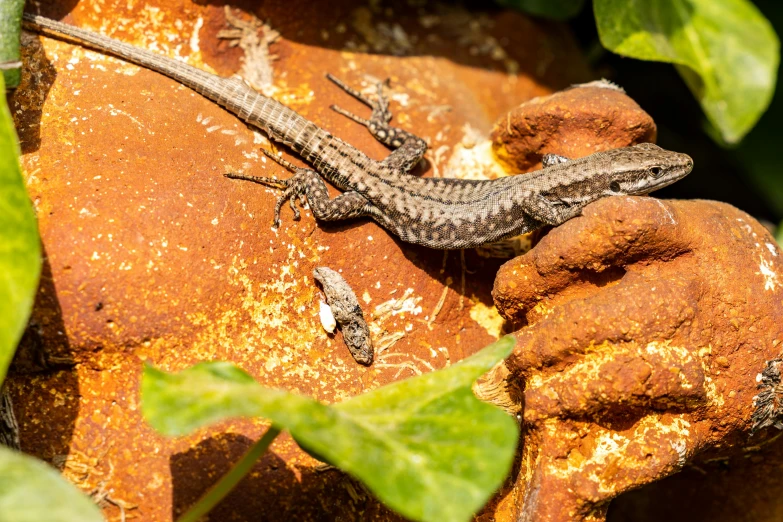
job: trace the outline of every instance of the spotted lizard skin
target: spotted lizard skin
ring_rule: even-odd
[[[371,118],[364,119],[337,107],[336,111],[367,127],[376,139],[394,150],[383,161],[376,161],[277,101],[255,91],[238,77],[224,78],[180,62],[89,31],[38,16],[25,14],[24,20],[31,29],[68,38],[170,77],[225,108],[246,122],[267,132],[271,139],[285,145],[312,165],[315,170],[296,168],[272,153],[268,156],[295,171],[287,180],[233,174],[228,177],[252,181],[284,190],[275,207],[275,225],[280,223],[280,209],[287,200],[298,218],[295,199],[306,200],[317,220],[329,221],[369,216],[404,241],[438,249],[460,249],[474,247],[537,229],[545,225],[558,225],[580,214],[586,204],[607,196],[646,194],[681,179],[691,171],[693,163],[688,155],[665,150],[648,143],[611,150],[572,160],[552,155],[544,157],[544,168],[533,173],[490,180],[465,180],[446,178],[420,178],[408,174],[425,153],[427,146],[422,139],[401,129],[390,126],[391,114],[379,83],[377,99],[370,100],[333,77],[328,78],[372,109]],[[345,192],[330,200],[324,179]]]

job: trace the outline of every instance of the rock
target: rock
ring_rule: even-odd
[[[524,172],[541,168],[541,159],[546,154],[556,154],[571,158],[578,158],[604,150],[656,141],[656,127],[651,117],[621,89],[608,82],[592,82],[547,96],[535,98],[520,105],[496,123],[491,138],[494,153],[510,172]]]
[[[507,502],[517,508],[510,519],[546,521],[603,520],[610,498],[676,472],[688,464],[732,455],[772,435],[763,431],[750,437],[758,375],[765,367],[765,361],[778,357],[783,336],[783,265],[777,243],[761,224],[730,205],[708,201],[665,201],[637,196],[601,199],[585,208],[583,215],[549,232],[530,252],[506,263],[499,272],[492,295],[503,317],[523,327],[516,333],[517,347],[506,363],[512,385],[524,388],[524,421],[529,427],[516,486]]]
[[[284,177],[291,175],[265,159],[258,149],[270,144],[233,116],[173,80],[66,42],[29,35],[22,86],[13,94],[12,109],[20,137],[29,191],[37,211],[46,260],[34,316],[8,387],[15,404],[23,451],[56,463],[82,490],[103,496],[106,518],[120,519],[120,508],[143,520],[168,520],[192,504],[267,429],[264,420],[235,420],[174,440],[156,435],[140,416],[138,388],[143,361],[174,372],[204,360],[229,360],[263,383],[331,402],[452,363],[494,341],[499,329],[489,290],[499,262],[467,252],[464,266],[459,256],[402,244],[368,220],[318,225],[307,211],[297,223],[284,207],[282,228],[271,230],[275,191],[223,178],[226,171]],[[151,1],[140,5],[112,0],[105,2],[41,2],[40,14],[58,17],[73,7],[65,21],[229,75],[250,67],[256,86],[377,159],[389,154],[365,129],[328,109],[333,102],[363,116],[368,109],[324,79],[327,72],[371,93],[377,80],[389,77],[393,122],[430,140],[431,153],[415,175],[439,173],[467,134],[488,133],[494,120],[517,103],[585,79],[587,69],[567,28],[506,11],[469,11],[449,5],[410,7],[409,3],[318,2],[292,0],[249,5],[270,28],[248,36],[242,28],[262,26],[247,13],[232,12],[249,23],[224,36],[239,37],[237,47],[216,35],[227,28],[224,8],[207,3]],[[216,509],[214,520],[398,520],[337,470],[325,472],[288,437],[281,436],[244,482]],[[316,265],[330,265],[350,283],[366,313],[378,356],[370,368],[354,363],[339,334],[331,337],[320,327],[318,291],[311,274]]]
[[[777,437],[756,445],[752,439],[742,452],[724,458],[704,459],[685,468],[682,472],[663,480],[651,484],[639,490],[623,494],[611,504],[607,518],[608,522],[657,522],[663,520],[678,522],[735,522],[741,520],[752,522],[777,522],[783,519],[783,504],[778,493],[783,487],[783,477],[779,471],[783,465],[783,438]]]

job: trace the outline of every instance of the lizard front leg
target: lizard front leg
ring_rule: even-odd
[[[288,200],[296,221],[300,218],[300,213],[295,204],[296,197],[303,204],[307,201],[316,219],[327,221],[334,221],[372,215],[374,208],[360,193],[353,191],[345,192],[333,199],[329,199],[328,190],[323,180],[318,173],[310,169],[297,167],[286,160],[262,148],[262,150],[268,157],[294,173],[293,177],[283,180],[263,177],[229,173],[225,177],[258,183],[273,188],[283,190],[283,194],[277,199],[274,212],[274,227],[281,225],[280,212],[284,203]]]
[[[526,200],[524,209],[527,214],[534,219],[544,224],[555,226],[559,225],[581,214],[581,206],[570,206],[563,202],[556,199],[551,199],[542,194],[537,194]]]
[[[372,113],[369,120],[355,115],[336,105],[330,106],[333,110],[366,127],[377,140],[395,150],[387,157],[381,163],[403,172],[408,172],[420,161],[427,149],[427,145],[425,141],[417,136],[402,129],[389,125],[392,115],[389,109],[388,100],[383,92],[383,82],[377,83],[377,97],[375,101],[369,99],[334,76],[328,73],[326,77],[346,92],[372,109]]]

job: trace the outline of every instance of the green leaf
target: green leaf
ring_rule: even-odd
[[[40,242],[34,212],[26,191],[18,160],[19,148],[10,113],[4,96],[0,96],[0,383],[2,383],[9,363],[29,317],[33,303],[41,266]],[[0,94],[5,92],[4,84],[0,77]]]
[[[20,39],[22,16],[24,5],[24,0],[1,0],[0,5],[0,71],[8,88],[15,88],[20,84],[21,74]],[[0,92],[5,93],[5,87]]]
[[[104,520],[99,508],[74,486],[61,477],[57,471],[48,465],[31,457],[0,445],[0,522],[38,522],[42,521],[53,522],[99,522]]]
[[[180,435],[227,417],[262,416],[290,432],[301,445],[364,482],[379,499],[408,518],[429,521],[467,521],[501,484],[510,468],[517,442],[518,432],[515,421],[498,409],[475,398],[471,391],[472,383],[510,353],[514,344],[513,337],[507,336],[471,357],[448,368],[389,385],[331,407],[308,398],[261,386],[244,372],[229,364],[220,362],[202,363],[176,374],[168,374],[148,366],[142,380],[142,403],[144,416],[156,430],[168,435]]]
[[[638,59],[673,63],[701,105],[709,121],[719,130],[724,142],[738,143],[755,124],[768,106],[774,92],[779,58],[779,40],[770,23],[749,0],[594,0],[594,11],[600,39],[604,47],[616,53]]]
[[[581,10],[584,4],[584,0],[498,0],[498,3],[526,12],[533,15],[559,20],[563,20],[571,18],[577,15]]]

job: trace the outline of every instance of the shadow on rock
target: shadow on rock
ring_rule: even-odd
[[[285,460],[272,451],[267,451],[250,472],[237,486],[210,514],[211,520],[262,521],[296,520],[301,522],[324,520],[373,520],[379,517],[386,521],[403,520],[382,505],[364,489],[362,485],[335,468],[330,468],[320,471],[312,467],[287,466]],[[223,434],[204,440],[186,452],[173,455],[170,461],[173,487],[173,518],[180,516],[208,490],[207,483],[215,484],[253,444],[253,440],[237,434]]]
[[[9,394],[13,402],[15,415],[19,426],[19,436],[22,450],[45,460],[58,462],[69,454],[75,419],[78,415],[80,391],[77,376],[73,366],[72,350],[66,334],[61,310],[49,262],[44,249],[44,261],[39,285],[30,321],[17,350],[6,383]]]

